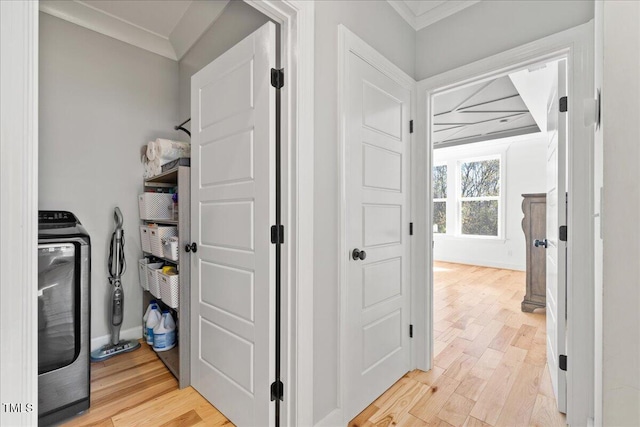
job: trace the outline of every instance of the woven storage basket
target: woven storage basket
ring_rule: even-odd
[[[178,231],[176,226],[158,226],[156,227],[150,227],[149,229],[151,249],[152,254],[158,257],[164,257],[163,239],[168,239],[166,238],[177,236]]]
[[[164,193],[158,193],[146,192],[138,196],[139,210],[140,219],[147,220],[173,220],[173,205],[172,194]]]
[[[179,241],[177,236],[171,236],[173,237],[163,238],[163,249],[164,257],[174,261],[178,261],[179,253],[178,249],[178,245]]]
[[[148,227],[145,225],[141,225],[140,227],[141,245],[142,251],[147,253],[151,253],[151,249],[149,231]]]
[[[149,262],[150,261],[146,258],[139,260],[138,269],[139,267],[139,282],[141,287],[145,290],[149,290],[148,284],[147,271],[147,266]]]
[[[157,298],[162,300],[159,285],[159,276],[163,263],[153,263],[147,265],[147,273],[149,292]]]
[[[166,304],[172,308],[177,309],[179,304],[179,275],[167,275],[162,273],[158,273],[158,275],[160,286],[160,292],[162,301]]]

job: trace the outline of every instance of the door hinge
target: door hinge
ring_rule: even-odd
[[[568,97],[566,96],[564,96],[559,99],[559,111],[562,112],[567,112],[568,110]]]
[[[284,85],[284,70],[282,69],[278,69],[272,68],[271,71],[271,84],[274,88],[279,89],[281,89]]]
[[[413,120],[410,120],[409,127],[411,128],[409,129],[410,133],[413,133],[414,131],[414,127],[413,122],[414,124]]]
[[[271,401],[278,400],[283,401],[284,393],[284,387],[283,383],[279,380],[278,380],[274,382],[273,382],[270,387],[271,393]]]
[[[562,241],[566,242],[567,240],[567,226],[565,225],[559,227],[559,240]]]
[[[409,326],[409,337],[412,338],[413,338],[413,326],[411,323]]]
[[[413,235],[413,224],[412,221],[409,225],[409,235]]]
[[[271,226],[271,243],[274,244],[283,244],[284,242],[284,226],[282,225],[275,225]]]
[[[559,369],[563,371],[567,371],[567,356],[565,355],[559,355]]]

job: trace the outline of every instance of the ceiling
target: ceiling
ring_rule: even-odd
[[[183,56],[220,15],[230,0],[128,0],[124,1],[108,0],[40,0],[41,11],[116,39],[174,60],[180,60]],[[481,0],[387,0],[390,5],[417,31],[479,2]]]
[[[203,34],[220,15],[230,0],[193,1],[189,0],[132,0],[124,1],[102,0],[40,0],[41,11],[119,40],[174,60],[179,60]]]
[[[387,0],[390,5],[417,31],[422,29],[432,24],[479,2],[481,0]]]
[[[517,89],[509,75],[486,82],[479,83],[435,96],[433,103],[434,107],[433,136],[434,147],[442,147],[515,136],[539,132],[542,126],[534,119],[529,107]]]
[[[99,0],[85,0],[81,2],[88,6],[140,27],[164,37],[168,38],[173,30],[177,25],[193,1],[189,0],[168,0],[164,1],[152,0],[137,0],[121,1]]]

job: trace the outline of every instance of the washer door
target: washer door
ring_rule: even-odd
[[[40,244],[38,250],[38,373],[43,374],[69,365],[77,358],[80,351],[79,316],[79,297],[80,287],[79,248],[73,243],[55,243],[53,244]]]

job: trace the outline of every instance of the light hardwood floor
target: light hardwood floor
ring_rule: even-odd
[[[102,362],[91,364],[91,406],[88,412],[70,420],[63,426],[68,427],[85,426],[108,427],[143,426],[179,427],[202,426],[234,426],[221,413],[191,387],[179,390],[176,380],[150,347],[143,343],[141,348],[133,352],[122,354]]]
[[[519,310],[524,293],[524,273],[513,271],[438,262],[435,267],[435,351],[434,368],[428,372],[416,370],[408,373],[351,422],[350,426],[422,426],[426,425],[455,426],[565,426],[564,416],[557,412],[546,361],[545,313],[524,313]],[[187,427],[194,426],[233,426],[227,419],[191,387],[179,390],[175,379],[150,348],[144,343],[142,349],[91,365],[91,409],[85,414],[69,421],[64,426],[93,426],[106,427],[139,426]]]
[[[524,313],[519,308],[525,292],[525,277],[524,272],[438,262],[435,265],[435,302],[434,323],[435,335],[434,368],[428,372],[416,370],[408,373],[353,420],[349,425],[354,427],[387,426],[423,426],[428,425],[451,426],[565,426],[565,417],[557,411],[546,361],[546,330],[544,313]]]

